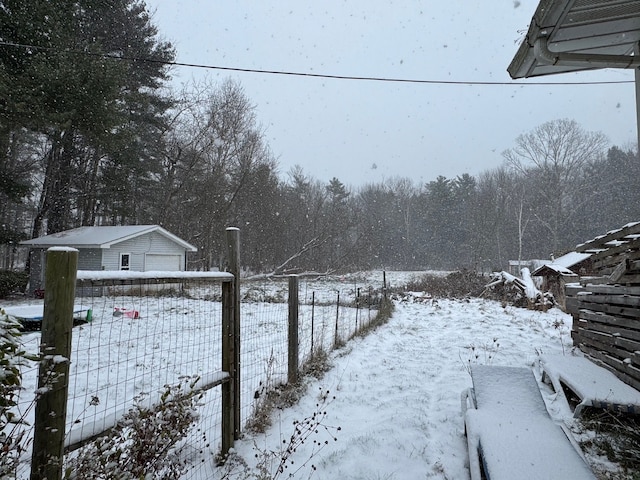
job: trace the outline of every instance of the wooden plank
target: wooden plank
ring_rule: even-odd
[[[640,322],[636,319],[632,319],[610,315],[604,313],[591,311],[592,310],[580,310],[580,318],[587,321],[601,323],[609,325],[614,328],[623,328],[632,330],[640,331]]]
[[[577,252],[582,252],[596,248],[602,248],[603,245],[610,241],[622,239],[629,235],[640,234],[640,222],[633,222],[635,223],[630,223],[618,229],[609,231],[604,235],[596,237],[593,239],[575,247]]]
[[[597,342],[601,342],[611,349],[607,351],[610,351],[618,356],[622,359],[630,358],[631,355],[640,348],[640,342],[625,338],[616,333],[612,334],[602,331],[583,329],[581,335],[586,339],[592,340]]]
[[[599,276],[595,276],[585,277],[581,278],[580,283],[585,286],[596,285],[608,284],[608,276],[601,275]]]
[[[640,318],[640,309],[636,308],[617,306],[613,305],[601,304],[586,302],[581,302],[580,306],[580,310],[589,310],[593,311],[606,313],[611,315],[627,317],[632,318]]]
[[[586,327],[587,330],[595,331],[599,332],[606,333],[613,335],[619,334],[624,338],[633,340],[640,341],[640,331],[634,330],[624,329],[617,326],[613,326],[605,323],[593,322],[588,321]]]
[[[604,252],[599,252],[600,257],[596,258],[592,258],[594,267],[596,269],[616,266],[625,259],[632,260],[638,260],[640,257],[640,250],[639,252],[640,245],[632,245],[624,244],[614,247],[617,251],[608,250]],[[608,252],[608,256],[604,254]]]
[[[572,330],[570,333],[572,340],[574,346],[576,346],[580,347],[583,342],[579,332],[579,330]]]
[[[630,358],[632,363],[632,365],[639,367],[640,367],[640,352],[636,351],[635,351]]]
[[[571,297],[576,296],[579,292],[584,291],[586,290],[586,286],[584,286],[578,283],[569,283],[565,285],[565,293],[568,297],[571,296]]]
[[[577,297],[580,302],[585,301],[599,304],[616,305],[640,307],[640,297],[632,295],[618,295],[604,294],[589,293],[585,294],[581,294]]]
[[[623,336],[619,333],[613,333],[614,341],[614,345],[628,351],[629,355],[625,358],[630,358],[634,351],[640,351],[640,342],[632,339],[627,338]]]
[[[636,285],[640,284],[640,274],[626,274],[621,277],[621,278],[616,282],[620,284],[632,285]]]
[[[632,354],[632,352],[623,349],[615,345],[611,336],[602,333],[585,330],[581,330],[580,335],[583,341],[582,343],[588,345],[592,346],[602,351],[607,352],[620,359],[624,359],[629,358]]]
[[[577,314],[579,311],[579,302],[577,298],[575,297],[566,297],[565,302],[565,312],[568,313],[573,314]]]
[[[640,239],[635,237],[622,237],[611,241],[613,242],[622,242],[616,245],[607,245],[603,244],[599,247],[604,249],[593,254],[590,258],[595,262],[608,257],[616,256],[622,253],[629,251],[637,250],[640,246]]]
[[[584,287],[583,291],[599,294],[628,295],[633,295],[640,296],[640,286],[636,287],[629,286],[606,284],[608,285],[589,285]]]
[[[577,319],[576,321],[575,317],[572,323],[572,331],[577,331],[581,328],[586,328],[587,324],[587,321],[582,319]]]
[[[640,369],[634,368],[630,368],[622,362],[615,358],[610,356],[603,352],[593,348],[585,347],[582,351],[595,359],[599,360],[599,363],[613,373],[624,382],[636,389],[640,390]]]
[[[610,276],[611,283],[615,283],[619,281],[630,269],[630,261],[625,257],[615,268]]]

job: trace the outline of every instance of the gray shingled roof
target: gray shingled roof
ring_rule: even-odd
[[[21,242],[21,245],[42,248],[47,248],[57,246],[65,246],[77,248],[100,248],[104,249],[109,248],[113,245],[148,233],[156,232],[170,239],[183,247],[189,251],[197,251],[197,248],[157,225],[133,225],[129,226],[107,226],[81,227]]]

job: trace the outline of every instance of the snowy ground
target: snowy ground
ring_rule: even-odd
[[[308,393],[296,406],[276,413],[273,427],[263,436],[246,438],[236,444],[237,454],[253,465],[265,457],[264,453],[275,452],[270,461],[261,461],[273,474],[277,474],[278,462],[294,431],[294,422],[303,422],[316,412],[326,412],[326,416],[321,416],[319,428],[288,459],[284,473],[277,477],[332,479],[469,479],[467,448],[464,435],[460,393],[471,384],[468,368],[472,363],[515,366],[532,366],[540,354],[561,354],[571,349],[571,317],[556,309],[544,313],[502,306],[498,302],[481,300],[459,301],[440,300],[436,302],[413,303],[408,295],[408,301],[397,303],[395,313],[390,321],[366,338],[354,340],[333,355],[334,368],[321,380],[309,383]],[[203,478],[255,478],[238,468],[228,477],[224,469],[211,468],[200,471]],[[551,404],[554,398],[550,390],[543,387],[544,400]]]
[[[469,479],[467,452],[460,401],[461,392],[471,385],[469,370],[471,364],[532,366],[540,354],[562,354],[571,351],[571,317],[556,308],[544,313],[506,306],[494,301],[474,299],[468,301],[432,300],[422,292],[399,297],[392,320],[364,338],[357,338],[330,355],[333,367],[321,380],[309,380],[307,393],[294,407],[274,412],[272,428],[265,435],[247,436],[236,443],[236,453],[249,467],[230,462],[234,467],[215,468],[212,455],[199,456],[183,479],[262,479],[253,468],[256,464],[274,478],[363,479]],[[205,356],[191,352],[203,333],[203,325],[195,324],[187,329],[183,319],[178,334],[171,331],[166,342],[159,337],[149,345],[159,362],[173,362],[186,355],[190,362]],[[158,363],[148,356],[142,364],[137,353],[129,364],[127,351],[136,352],[141,347],[131,347],[131,339],[139,337],[135,330],[119,330],[118,352],[111,343],[109,349],[119,361],[115,371],[119,377],[130,371],[137,388],[151,379],[149,367]],[[301,301],[313,288],[317,301],[332,301],[338,290],[344,293],[362,284],[380,282],[381,271],[318,282],[312,288],[301,282]],[[134,329],[136,321],[113,319],[113,305],[107,304],[103,313],[93,305],[96,320],[91,328],[77,330],[77,346],[84,345],[87,357],[108,344],[100,329],[115,321]],[[140,307],[142,319],[163,319],[162,324],[172,324],[166,315],[187,311],[207,312],[206,317],[215,318],[219,314],[197,303]],[[245,284],[244,290],[253,289],[252,297],[287,297],[283,285],[271,282],[261,286]],[[386,278],[392,287],[404,285],[415,273],[390,272]],[[543,385],[543,395],[555,416],[567,413],[555,403],[552,392]],[[277,308],[273,303],[243,304],[244,315],[254,315],[253,310]],[[103,384],[109,375],[97,371],[89,373],[87,383]],[[304,439],[291,455],[283,454],[293,435],[295,441]],[[36,351],[38,334],[28,334],[24,341]],[[206,372],[219,367],[194,363],[192,371]],[[116,408],[105,393],[100,408]],[[304,432],[312,426],[310,435],[295,435],[295,421]],[[281,329],[272,332],[261,323],[261,332],[275,338]],[[31,371],[25,378],[25,385],[32,391],[34,379]],[[98,345],[90,347],[89,337],[82,339],[92,331]],[[609,469],[613,466],[596,458],[588,459]],[[287,459],[283,473],[278,473],[279,460]],[[183,339],[185,329],[195,340]],[[183,315],[179,318],[196,318],[200,315]],[[157,335],[168,335],[154,326]],[[71,365],[83,365],[77,357]],[[272,313],[264,318],[277,318]]]

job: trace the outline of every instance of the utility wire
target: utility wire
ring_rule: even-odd
[[[518,86],[565,86],[588,85],[623,84],[634,83],[635,80],[601,81],[555,82],[531,82],[521,83],[515,82],[479,81],[432,80],[382,77],[359,76],[339,75],[273,70],[218,66],[203,64],[161,60],[150,58],[131,57],[105,53],[99,53],[75,50],[59,50],[49,47],[44,47],[0,41],[0,45],[28,49],[50,51],[57,54],[65,53],[113,59],[124,61],[153,63],[171,66],[249,73],[329,79],[361,81],[445,85]]]

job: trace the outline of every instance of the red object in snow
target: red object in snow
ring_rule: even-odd
[[[139,318],[139,313],[137,310],[133,309],[129,309],[122,307],[114,307],[113,317],[114,316],[120,316],[124,315],[124,316],[135,319]]]

